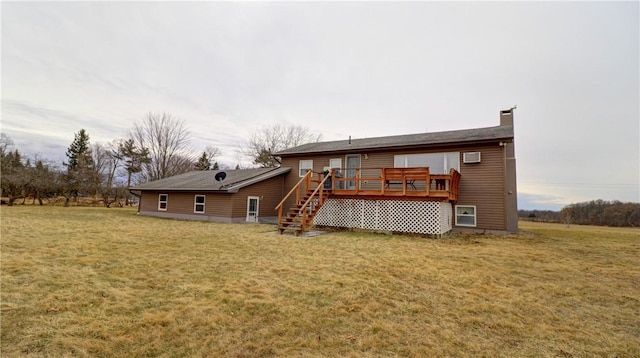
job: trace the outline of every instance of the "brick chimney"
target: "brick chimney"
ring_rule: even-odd
[[[506,188],[505,199],[506,226],[508,232],[518,232],[517,197],[516,162],[515,153],[515,147],[514,140],[503,144],[505,165],[505,190]],[[513,112],[516,107],[515,106],[509,109],[500,111],[500,126],[511,126],[513,130],[514,123]]]
[[[511,108],[506,110],[501,110],[500,113],[500,126],[513,126],[513,110],[516,108],[514,107]]]

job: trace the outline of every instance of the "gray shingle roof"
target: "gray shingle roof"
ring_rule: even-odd
[[[288,172],[292,169],[288,167],[283,167],[279,168],[258,168],[230,170],[195,171],[159,180],[138,185],[130,189],[139,191],[152,190],[191,191],[215,191],[231,193],[237,192],[241,188]],[[226,177],[221,183],[215,180],[215,175],[223,171],[226,173]]]
[[[492,127],[461,130],[403,135],[358,139],[346,140],[322,142],[310,143],[283,150],[274,154],[278,156],[330,152],[379,149],[403,147],[421,146],[451,144],[458,144],[489,141],[496,140],[509,140],[514,138],[513,126],[497,126]]]

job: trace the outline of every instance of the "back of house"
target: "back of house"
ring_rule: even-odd
[[[302,191],[311,192],[324,176],[330,174],[334,177],[322,183],[328,196],[308,200],[307,210],[316,225],[441,235],[451,230],[465,231],[514,232],[518,231],[516,176],[513,119],[513,109],[500,111],[500,125],[493,127],[362,139],[309,143],[274,153],[282,159],[282,167],[292,168],[284,177],[285,192],[292,192],[297,185],[310,186]],[[302,206],[290,195],[282,205],[285,210]],[[313,182],[303,180],[309,171],[319,179]],[[286,229],[286,215],[282,215],[281,229]],[[303,209],[299,208],[291,216],[301,216]]]

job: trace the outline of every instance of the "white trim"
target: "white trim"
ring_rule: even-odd
[[[342,158],[331,158],[329,161],[329,168],[332,169],[336,169],[341,170],[342,166]],[[333,163],[331,162],[336,162],[334,161],[338,161],[338,164]]]
[[[259,206],[260,198],[257,196],[248,196],[247,199],[247,210],[246,221],[249,222],[255,222],[257,223],[259,219]],[[251,215],[250,208],[250,204],[252,199],[256,199],[256,209],[254,215]]]
[[[327,199],[313,219],[314,225],[323,226],[364,229],[377,231],[408,232],[440,236],[452,230],[452,206],[449,202],[427,201],[381,200],[357,199],[337,199],[332,197]]]
[[[299,165],[298,169],[299,177],[304,177],[309,170],[313,171],[313,160],[311,159],[307,159],[309,160],[299,160]],[[302,171],[304,168],[305,172],[303,174]],[[304,162],[305,166],[303,168],[303,164]]]
[[[206,195],[202,195],[196,194],[194,197],[194,213],[199,214],[203,214],[205,213],[206,205]],[[202,203],[198,203],[197,200],[200,197],[204,198],[203,199]],[[202,211],[198,211],[197,208],[198,205],[202,205]]]
[[[353,177],[355,180],[357,175],[358,171],[357,169],[361,169],[362,163],[362,154],[345,154],[345,168],[343,174],[346,179],[351,175],[350,170],[353,170]],[[356,189],[356,185],[360,183],[360,181],[354,180],[344,182],[347,189]],[[358,166],[354,168],[349,168],[348,159],[349,157],[354,158],[358,157]]]
[[[463,163],[465,164],[480,163],[481,161],[481,152],[464,152],[463,155]]]
[[[455,205],[455,225],[463,227],[477,227],[477,211],[475,205]],[[459,218],[472,218],[474,223],[459,223]],[[463,208],[469,208],[472,213],[467,212],[465,213],[459,213],[459,209]]]
[[[448,174],[451,167],[452,168],[460,172],[460,152],[435,152],[431,153],[422,153],[402,154],[394,155],[394,167],[430,167],[430,174]],[[441,160],[441,162],[434,166],[429,166],[429,159],[434,159]],[[409,165],[409,159],[414,159],[414,165]],[[450,157],[455,159],[450,164]],[[415,166],[415,161],[422,162]]]
[[[159,194],[158,199],[158,211],[167,211],[168,205],[168,194],[163,194]],[[161,198],[163,195],[165,196],[165,200],[161,200]],[[164,203],[164,208],[160,207],[162,206],[162,203]]]

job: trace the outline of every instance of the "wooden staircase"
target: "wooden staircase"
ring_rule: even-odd
[[[280,234],[287,232],[292,232],[297,236],[309,227],[313,220],[313,218],[317,213],[330,193],[330,190],[325,190],[324,185],[327,180],[330,180],[330,176],[322,177],[322,173],[318,173],[318,180],[312,180],[313,172],[309,171],[283,199],[276,208],[278,211],[278,229]],[[288,199],[295,194],[295,198],[294,205],[287,211],[286,215],[283,215],[283,207]],[[304,184],[304,190],[301,188]]]

